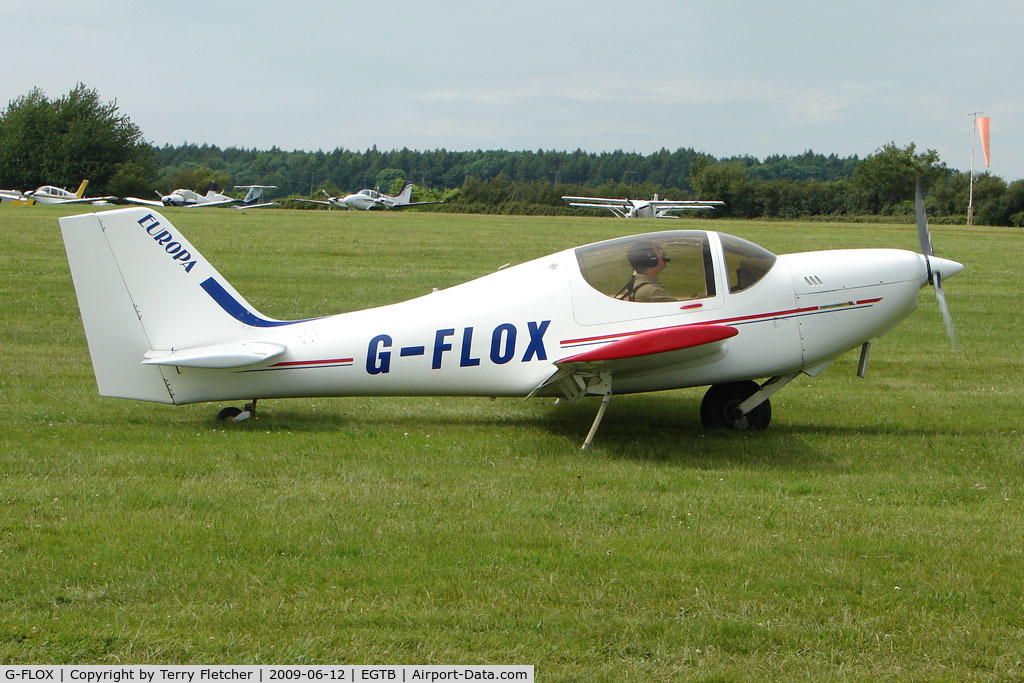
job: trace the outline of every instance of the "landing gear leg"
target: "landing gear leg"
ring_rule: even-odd
[[[598,394],[603,397],[594,421],[589,431],[581,448],[583,450],[589,448],[594,438],[611,398],[612,391],[611,386],[611,374],[602,372],[588,381],[587,386],[587,393]]]

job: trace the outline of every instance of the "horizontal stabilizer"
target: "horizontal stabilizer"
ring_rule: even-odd
[[[268,342],[248,341],[235,342],[181,349],[163,350],[149,350],[144,356],[143,364],[182,367],[217,369],[223,369],[249,366],[281,355],[285,350],[284,346]]]

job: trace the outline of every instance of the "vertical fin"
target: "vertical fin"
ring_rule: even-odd
[[[260,330],[289,323],[263,317],[236,291],[168,220],[150,208],[131,208],[61,218],[60,223],[100,393],[104,395],[164,402],[181,402],[187,399],[170,395],[177,381],[172,369],[161,370],[152,365],[141,365],[146,353],[258,339]],[[163,372],[171,373],[165,383]]]

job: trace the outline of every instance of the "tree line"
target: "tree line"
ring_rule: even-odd
[[[716,158],[687,147],[650,153],[624,152],[474,150],[363,150],[297,151],[223,148],[210,144],[152,145],[115,103],[102,103],[97,92],[80,84],[64,97],[51,101],[38,89],[12,101],[0,114],[0,187],[27,189],[43,184],[74,185],[89,177],[92,193],[144,196],[185,188],[203,191],[213,183],[222,188],[251,183],[277,185],[276,200],[302,196],[339,195],[369,187],[395,194],[405,182],[413,182],[415,201],[445,199],[445,205],[421,210],[560,215],[594,213],[569,207],[562,195],[723,200],[727,205],[708,217],[779,218],[885,219],[913,214],[914,185],[921,182],[931,219],[951,223],[966,222],[970,174],[947,168],[934,150],[919,151],[913,143],[901,147],[890,141],[865,158],[818,154],[810,150],[798,155]],[[974,187],[974,222],[992,225],[1024,225],[1024,179],[1009,183],[987,173],[976,177]]]

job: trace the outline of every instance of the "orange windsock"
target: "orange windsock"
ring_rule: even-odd
[[[986,167],[989,167],[990,163],[990,121],[989,117],[980,117],[978,121],[979,130]]]

